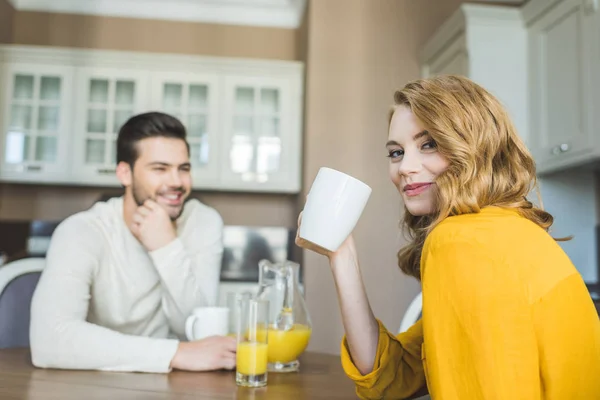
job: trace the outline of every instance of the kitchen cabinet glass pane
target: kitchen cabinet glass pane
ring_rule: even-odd
[[[34,76],[30,75],[23,75],[19,74],[15,76],[14,80],[13,99],[24,100],[28,100],[33,99],[34,87]]]
[[[275,117],[263,117],[261,125],[261,136],[280,136],[279,118]]]
[[[279,112],[279,91],[276,89],[261,89],[261,111],[264,113],[271,113],[271,114]]]
[[[190,143],[190,155],[192,166],[202,166],[208,164],[209,158],[209,148],[207,140],[204,140],[199,143]]]
[[[190,137],[200,137],[206,134],[206,115],[188,115],[188,121],[187,132]]]
[[[86,163],[99,164],[104,164],[105,160],[105,141],[101,139],[87,139],[86,144]]]
[[[182,104],[182,84],[177,84],[168,83],[164,85],[163,102],[163,106],[167,111],[171,111],[174,109],[179,109]]]
[[[116,81],[116,96],[115,103],[118,105],[134,105],[135,85],[133,81]]]
[[[238,87],[240,88],[236,88],[235,101],[235,110],[240,113],[252,113],[254,110],[254,89],[252,88]]]
[[[281,150],[281,140],[277,137],[260,137],[258,141],[257,154],[257,173],[271,173],[279,171]]]
[[[251,138],[247,136],[237,135],[232,138],[232,146],[230,152],[230,167],[232,172],[237,173],[244,173],[252,171],[253,149],[253,146]]]
[[[23,162],[28,159],[28,152],[30,140],[29,136],[24,133],[20,132],[9,132],[6,136],[6,140],[5,157],[6,162],[10,164],[18,164]]]
[[[189,100],[189,108],[194,109],[206,109],[208,102],[208,89],[206,85],[190,85]]]
[[[10,129],[30,129],[31,123],[32,107],[24,105],[14,105],[14,103],[11,107],[10,122]]]
[[[38,112],[38,130],[43,131],[57,132],[59,128],[59,107],[51,106],[40,106]]]
[[[234,134],[237,135],[252,136],[254,132],[253,117],[237,116],[234,119]]]
[[[110,145],[109,152],[109,156],[108,163],[111,164],[115,164],[116,166],[116,145],[117,147],[116,139],[111,139],[110,142],[109,147]]]
[[[90,92],[89,99],[90,103],[97,103],[104,104],[108,103],[109,93],[109,84],[108,80],[91,79],[90,84]]]
[[[133,111],[131,110],[116,110],[115,112],[114,110],[113,127],[113,133],[118,133],[122,125],[133,115]]]
[[[45,76],[41,78],[41,83],[40,96],[41,100],[60,100],[61,92],[61,77],[49,77]]]
[[[57,138],[48,136],[39,136],[36,138],[35,155],[35,161],[51,162],[55,162],[57,154]]]
[[[89,109],[88,112],[87,127],[87,131],[91,133],[102,133],[106,132],[107,128],[107,111],[103,109]]]

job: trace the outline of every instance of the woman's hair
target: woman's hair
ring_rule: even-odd
[[[437,144],[438,150],[449,162],[449,167],[435,179],[438,190],[436,211],[433,215],[413,216],[405,209],[403,224],[411,241],[398,252],[398,264],[403,272],[420,280],[420,262],[423,245],[427,236],[441,221],[450,216],[479,212],[483,207],[492,206],[514,209],[522,216],[532,221],[547,231],[554,221],[552,215],[535,206],[526,197],[532,189],[537,188],[535,163],[530,153],[519,136],[505,109],[493,95],[469,79],[457,76],[440,76],[410,82],[394,95],[395,105],[392,111],[401,106],[408,107],[423,124]]]

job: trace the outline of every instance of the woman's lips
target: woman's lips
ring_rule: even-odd
[[[428,190],[433,183],[429,182],[430,183],[417,183],[406,185],[404,186],[403,190],[406,195],[410,197],[413,197],[418,195]]]

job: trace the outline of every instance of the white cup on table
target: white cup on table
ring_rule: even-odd
[[[199,340],[211,336],[224,336],[228,334],[229,310],[227,307],[201,307],[193,310],[192,314],[187,318],[186,323],[185,330],[188,340]]]

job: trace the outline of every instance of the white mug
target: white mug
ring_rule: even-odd
[[[194,309],[191,315],[187,318],[186,323],[185,330],[188,340],[199,340],[211,336],[218,335],[222,336],[227,335],[228,331],[229,315],[229,309],[226,307],[202,307]]]
[[[336,251],[353,230],[360,217],[372,191],[370,187],[359,180],[348,175],[330,168],[323,167],[319,171],[309,191],[303,212],[299,235],[302,238],[319,246],[331,251]]]

